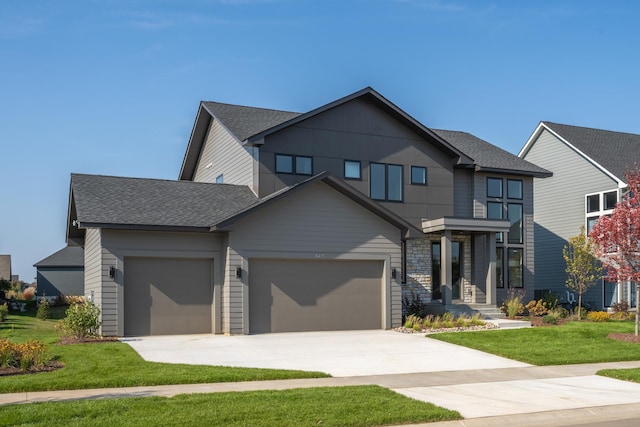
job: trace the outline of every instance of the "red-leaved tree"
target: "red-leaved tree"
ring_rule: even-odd
[[[640,284],[640,170],[636,164],[634,169],[626,172],[625,176],[628,186],[628,190],[621,200],[615,207],[610,217],[604,216],[598,219],[589,235],[595,245],[596,253],[607,271],[606,276],[607,280],[618,282],[632,281]],[[638,327],[639,321],[638,312],[636,309],[635,326],[635,335],[638,336]],[[636,305],[639,299],[640,287],[636,286]]]

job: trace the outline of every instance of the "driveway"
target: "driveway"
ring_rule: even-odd
[[[392,331],[369,330],[364,331],[310,332],[234,336],[202,335],[159,336],[121,339],[137,351],[145,360],[159,362],[263,368],[288,369],[325,372],[335,377],[344,377],[448,371],[457,371],[521,367],[526,367],[530,365],[459,346],[431,339],[426,339],[423,334],[405,334]]]

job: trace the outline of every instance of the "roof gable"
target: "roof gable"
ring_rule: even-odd
[[[547,130],[605,173],[610,176],[621,184],[625,182],[624,174],[640,157],[640,135],[589,128],[548,122],[541,122],[520,152],[519,157],[525,157],[543,130]]]
[[[68,218],[71,225],[75,220],[78,228],[96,227],[113,228],[197,231],[208,231],[211,225],[239,210],[258,202],[257,196],[246,186],[151,179],[73,174],[71,178],[71,200],[75,207],[68,212],[76,212],[77,218]]]

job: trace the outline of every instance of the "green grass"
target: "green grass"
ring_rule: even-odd
[[[0,426],[108,426],[183,426],[188,425],[260,426],[372,426],[430,422],[461,419],[460,414],[431,404],[414,400],[378,386],[342,387],[297,389],[278,391],[265,391],[183,395],[167,398],[160,397],[37,403],[28,405],[14,405],[0,408]]]
[[[59,334],[55,328],[56,320],[43,321],[36,319],[34,313],[27,313],[20,315],[10,315],[5,322],[0,323],[0,338],[8,338],[15,342],[23,342],[33,338],[49,344],[49,353],[51,357],[63,363],[64,368],[51,372],[0,377],[0,393],[32,391],[98,388],[175,384],[182,384],[249,381],[301,378],[317,378],[330,376],[324,373],[287,370],[188,365],[146,362],[127,344],[117,342],[90,344],[58,345]],[[56,309],[55,315],[60,318],[60,312]]]
[[[605,337],[610,333],[628,333],[634,330],[634,321],[612,321],[608,322],[570,322],[560,326],[457,333],[446,333],[429,336],[432,338],[464,346],[535,365],[555,365],[640,360],[640,345],[612,340]]]

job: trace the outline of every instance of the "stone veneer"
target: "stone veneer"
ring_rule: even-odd
[[[403,298],[410,298],[412,294],[419,296],[424,303],[432,303],[432,298],[431,277],[432,273],[431,256],[431,243],[434,241],[440,241],[440,235],[436,234],[430,234],[421,239],[415,239],[407,240],[406,245],[406,283],[402,285],[402,292]],[[463,243],[463,267],[462,290],[461,296],[464,303],[473,303],[473,286],[471,283],[471,236],[466,235],[464,236],[453,236],[451,240]]]

